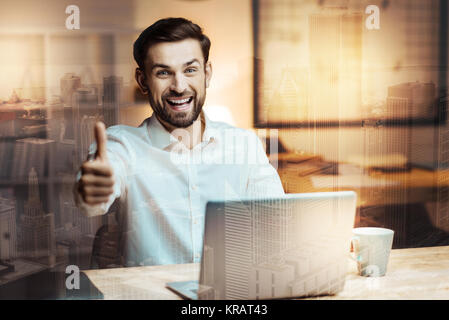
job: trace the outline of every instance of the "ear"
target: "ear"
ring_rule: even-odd
[[[146,80],[145,73],[142,69],[138,68],[136,68],[135,73],[135,77],[136,81],[138,84],[141,91],[144,95],[148,94],[149,89],[148,88],[146,84]]]
[[[210,81],[212,76],[212,66],[210,61],[209,60],[206,64],[205,68],[206,82],[206,88],[210,87],[209,86]]]

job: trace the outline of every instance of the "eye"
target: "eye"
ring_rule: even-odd
[[[197,71],[196,68],[189,68],[184,71],[187,73],[193,73]]]
[[[169,72],[166,70],[160,70],[156,72],[156,75],[159,76],[164,76],[169,75]]]

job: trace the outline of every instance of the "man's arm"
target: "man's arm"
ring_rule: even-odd
[[[260,139],[254,134],[255,138],[251,141],[255,141],[256,147],[251,150],[255,150],[257,159],[256,164],[250,164],[249,175],[247,185],[247,194],[252,198],[264,198],[281,196],[285,194],[280,178],[275,168],[270,164]]]

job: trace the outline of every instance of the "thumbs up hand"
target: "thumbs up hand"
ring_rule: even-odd
[[[107,162],[107,154],[106,149],[107,139],[105,126],[103,122],[97,122],[94,129],[96,144],[97,142],[97,151],[95,157],[96,160]]]
[[[105,203],[109,200],[110,195],[113,193],[114,180],[113,167],[108,163],[106,144],[107,146],[107,139],[105,125],[101,122],[97,122],[95,126],[95,137],[97,145],[97,150],[94,159],[86,161],[82,164],[81,169],[82,175],[79,181],[78,190],[84,202],[90,205]]]

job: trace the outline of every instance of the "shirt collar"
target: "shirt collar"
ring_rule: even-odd
[[[165,149],[170,145],[174,143],[180,143],[173,135],[168,132],[153,113],[151,117],[148,119],[147,124],[148,133],[153,146],[160,149]],[[202,121],[202,125],[205,125],[205,129],[203,133],[202,140],[202,144],[208,144],[216,141],[218,136],[216,130],[214,130],[214,122],[209,119],[206,114],[202,111],[200,115]]]

